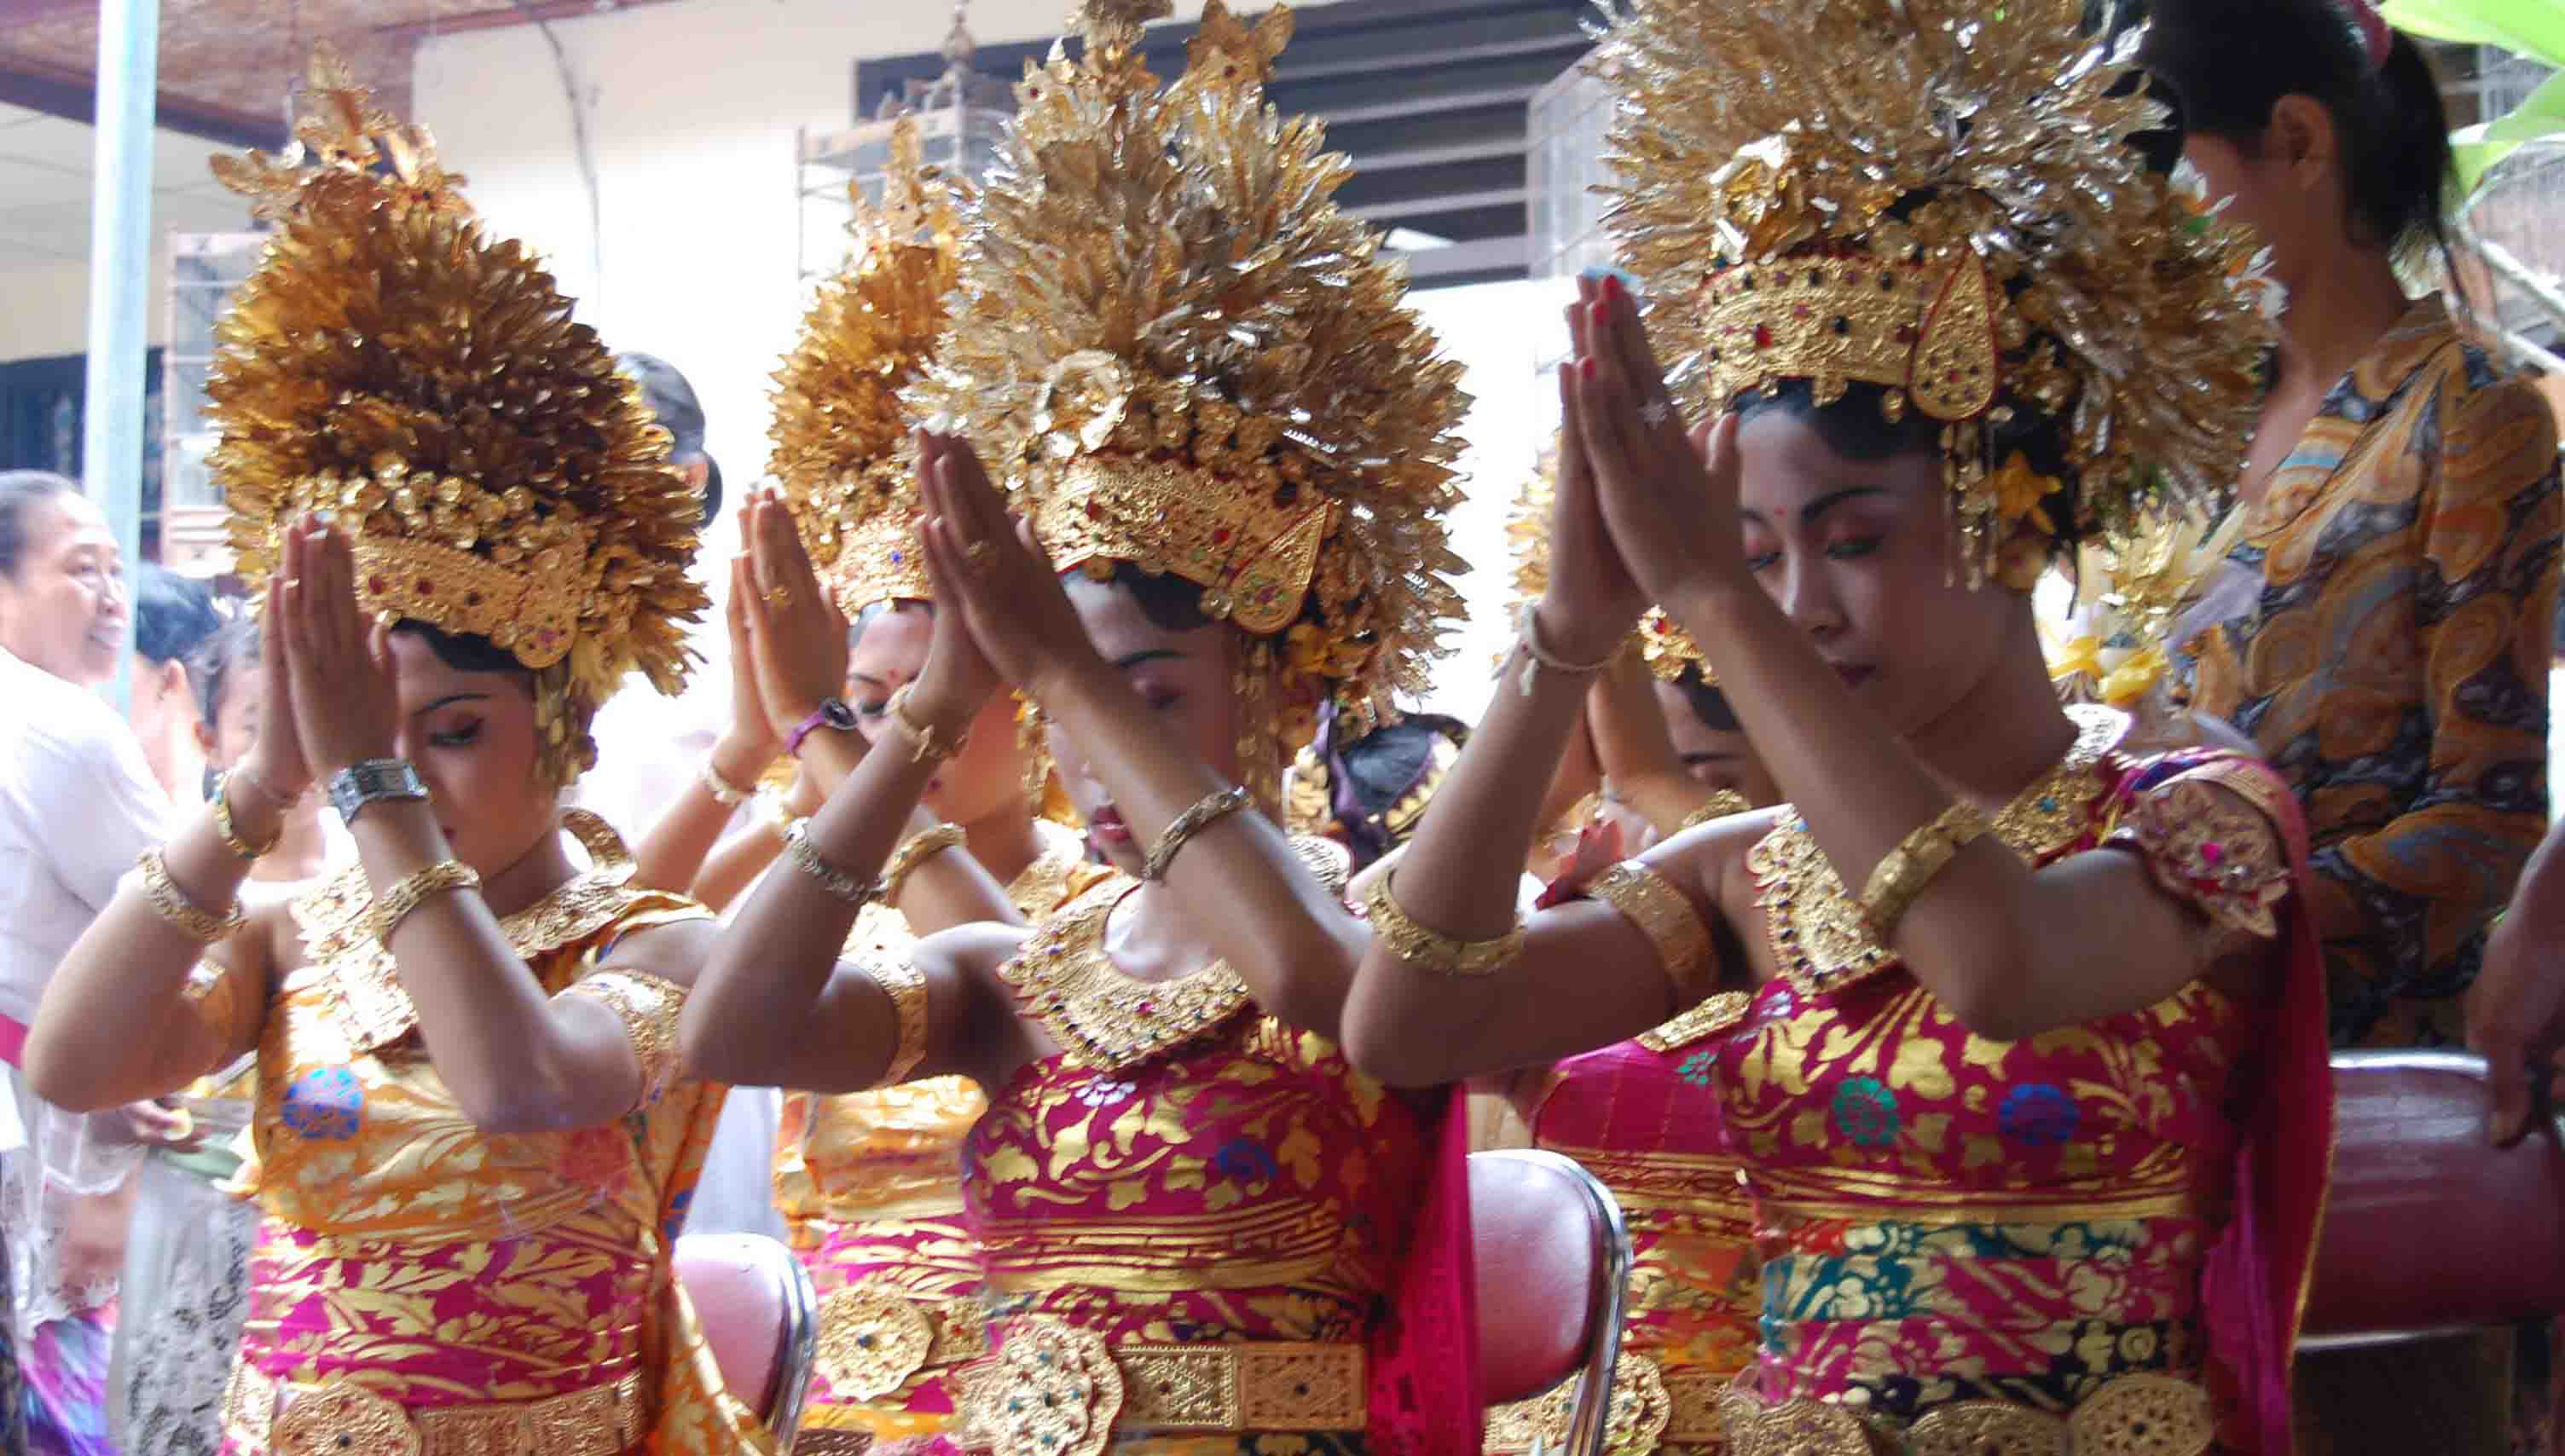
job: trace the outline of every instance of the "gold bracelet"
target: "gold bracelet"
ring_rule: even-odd
[[[891,1058],[874,1087],[890,1087],[906,1082],[925,1055],[928,1024],[928,996],[924,974],[906,963],[893,966],[869,966],[864,973],[890,998],[896,1018],[896,1041]]]
[[[1413,920],[1396,901],[1393,891],[1394,872],[1376,879],[1366,894],[1366,909],[1374,934],[1401,963],[1452,975],[1485,975],[1518,958],[1525,940],[1525,929],[1519,918],[1508,933],[1490,940],[1468,941],[1433,930]]]
[[[722,775],[709,751],[701,763],[699,776],[701,782],[717,803],[726,806],[735,806],[751,797],[752,790],[739,787]]]
[[[1148,882],[1162,882],[1177,854],[1194,835],[1217,820],[1252,806],[1253,798],[1244,787],[1233,787],[1207,795],[1180,813],[1157,838],[1145,856],[1142,878]]]
[[[1692,901],[1652,867],[1635,859],[1614,865],[1595,878],[1586,888],[1587,897],[1606,905],[1632,923],[1653,944],[1669,977],[1686,1004],[1698,1000],[1712,989],[1707,973],[1712,967],[1713,942],[1710,931]]]
[[[1715,820],[1751,811],[1751,806],[1743,794],[1733,789],[1721,789],[1715,791],[1707,802],[1685,817],[1678,826],[1678,832]]]
[[[882,874],[880,895],[885,904],[895,904],[907,877],[929,859],[947,850],[964,845],[967,840],[966,830],[957,825],[943,823],[913,835],[895,850]]]
[[[1875,866],[1866,882],[1860,906],[1874,936],[1883,944],[1912,904],[1964,846],[1983,835],[1988,827],[1982,813],[1966,803],[1955,803],[1930,822],[1910,833]]]
[[[246,925],[245,915],[237,898],[220,917],[207,912],[193,903],[168,874],[163,851],[157,847],[143,851],[136,859],[136,870],[141,888],[155,912],[170,926],[200,943],[213,944],[228,938]]]
[[[278,828],[263,845],[252,845],[241,838],[237,832],[231,802],[231,786],[234,774],[226,773],[217,780],[211,806],[218,836],[227,849],[243,860],[254,862],[275,849],[283,835],[282,815]],[[250,782],[258,782],[253,775]]]
[[[948,735],[940,728],[915,717],[908,709],[913,685],[909,683],[892,693],[886,704],[886,712],[912,741],[912,761],[918,763],[951,760],[967,746],[970,735],[967,726],[960,733]]]
[[[784,846],[787,857],[803,872],[811,877],[831,895],[856,907],[861,907],[880,897],[879,882],[868,885],[857,882],[827,862],[811,840],[807,820],[795,820],[785,831]]]
[[[450,859],[433,864],[402,879],[377,899],[368,915],[368,930],[373,939],[388,951],[388,941],[398,926],[426,900],[443,893],[479,888],[482,882],[477,872],[459,861]]]
[[[654,1103],[675,1076],[679,1066],[677,1031],[686,991],[675,983],[655,975],[627,969],[607,969],[590,974],[559,993],[563,996],[581,995],[601,1002],[623,1022],[641,1073],[641,1092],[633,1110]]]

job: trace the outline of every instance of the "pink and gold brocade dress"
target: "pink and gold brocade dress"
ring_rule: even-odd
[[[223,1415],[226,1454],[328,1452],[335,1456],[695,1456],[772,1449],[762,1427],[727,1393],[672,1267],[672,1250],[725,1093],[716,1085],[669,1079],[681,989],[654,976],[596,968],[596,959],[625,933],[706,916],[691,900],[627,888],[628,860],[579,876],[502,926],[548,993],[597,995],[624,1017],[655,1088],[641,1109],[613,1122],[563,1133],[487,1135],[465,1117],[428,1058],[390,958],[361,926],[372,899],[359,866],[294,906],[313,960],[283,977],[258,1033],[258,1101],[242,1182],[265,1212],[252,1261],[251,1307]]]
[[[1332,1043],[1259,1012],[1237,974],[1218,964],[1172,983],[1140,983],[1112,967],[1101,947],[1105,920],[1130,887],[1101,885],[1046,922],[1002,973],[1061,1050],[1025,1067],[996,1095],[965,1148],[966,1216],[982,1250],[994,1355],[964,1372],[957,1444],[1006,1456],[1093,1456],[1104,1450],[1197,1456],[1364,1453],[1382,1423],[1371,1357],[1412,1228],[1430,1218],[1428,1122],[1407,1099],[1356,1073]]]
[[[839,1097],[791,1092],[785,1099],[774,1165],[774,1188],[796,1250],[820,1297],[817,1354],[796,1456],[859,1456],[877,1441],[935,1435],[949,1425],[953,1409],[947,1378],[954,1367],[986,1354],[977,1250],[962,1220],[961,1148],[988,1104],[979,1087],[967,1078],[943,1077]],[[1060,825],[1040,821],[1044,852],[1007,889],[1020,912],[1038,918],[1113,873],[1084,861],[1079,836]],[[867,905],[847,942],[846,954],[856,960],[903,959],[915,941],[896,910]]]
[[[2247,1004],[2199,979],[2148,1009],[2001,1044],[1971,1034],[1875,940],[1801,820],[1788,815],[1750,854],[1780,973],[1751,996],[1701,1008],[1718,1027],[1683,1066],[1710,1078],[1753,1199],[1761,1285],[1761,1354],[1722,1401],[1732,1447],[1824,1456],[1900,1451],[2285,1453],[2289,1438],[2286,1375],[2321,1197],[2330,1134],[2321,977],[2299,895],[2304,834],[2284,786],[2258,763],[2208,750],[2134,761],[2115,752],[2117,714],[2076,709],[2084,733],[2068,760],[1999,815],[1994,834],[2037,865],[2105,844],[2140,856],[2156,885],[2193,907],[2219,948],[2279,939],[2288,971]]]
[[[1610,1456],[1643,1456],[1652,1451],[1712,1456],[1726,1449],[1719,1407],[1722,1391],[1756,1353],[1757,1281],[1750,1215],[1736,1157],[1728,1150],[1701,1041],[1746,995],[1729,991],[1637,1039],[1566,1060],[1536,1078],[1518,1101],[1534,1146],[1572,1157],[1604,1183],[1620,1205],[1632,1245],[1622,1345],[1605,1444]],[[1501,1453],[1526,1451],[1541,1437],[1553,1451],[1566,1432],[1565,1390],[1489,1413],[1488,1450]]]

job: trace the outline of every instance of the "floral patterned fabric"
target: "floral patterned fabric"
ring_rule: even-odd
[[[796,1250],[821,1299],[821,1359],[813,1376],[803,1420],[804,1431],[845,1431],[882,1439],[931,1435],[948,1425],[954,1408],[946,1380],[955,1365],[984,1352],[976,1312],[980,1284],[977,1256],[961,1217],[960,1152],[965,1137],[989,1104],[974,1082],[951,1076],[833,1098],[794,1092],[785,1097],[775,1155],[774,1186]],[[924,1311],[942,1343],[891,1390],[869,1400],[838,1386],[836,1352],[852,1302],[829,1297],[855,1289],[897,1293]],[[1037,821],[1044,853],[1007,887],[1020,912],[1036,918],[1112,876],[1110,869],[1084,862],[1080,836],[1058,824]],[[885,963],[904,958],[915,939],[896,911],[876,903],[864,908],[844,952],[858,962]]]
[[[1407,1099],[1354,1072],[1331,1041],[1290,1027],[1249,1005],[1187,1044],[1113,1071],[1058,1053],[1029,1065],[998,1093],[964,1147],[966,1218],[982,1250],[993,1348],[1040,1322],[1054,1322],[1112,1343],[1366,1342],[1374,1337],[1428,1185],[1428,1122]],[[1375,1403],[1372,1431],[1187,1436],[1117,1429],[1113,1450],[1165,1456],[1243,1456],[1262,1451],[1348,1453],[1385,1449]]]
[[[2175,631],[2191,707],[2241,728],[2298,794],[2308,822],[2315,876],[2310,901],[2328,960],[2333,1040],[2340,1046],[2455,1045],[2463,1040],[2459,996],[2476,972],[2490,926],[2547,825],[2548,683],[2565,504],[2560,504],[2556,427],[2546,401],[2528,382],[2498,375],[2483,354],[2460,341],[2440,300],[2417,305],[2329,394],[2298,445],[2272,476],[2264,499],[2235,523],[2224,561]]]
[[[1619,1201],[1632,1246],[1622,1357],[1645,1356],[1669,1379],[1694,1382],[1685,1394],[1705,1393],[1753,1361],[1759,1289],[1749,1204],[1739,1182],[1740,1164],[1728,1146],[1713,1086],[1716,1049],[1697,1037],[1658,1051],[1635,1040],[1561,1062],[1542,1079],[1524,1111],[1534,1145],[1573,1157],[1598,1176]],[[1716,1449],[1706,1442],[1679,1438],[1691,1430],[1680,1418],[1659,1444],[1669,1451]]]
[[[1813,1398],[1900,1425],[1962,1399],[1995,1399],[2063,1415],[2119,1374],[2154,1371],[2201,1382],[2220,1397],[2229,1451],[2286,1449],[2285,1370],[2320,1199],[2329,1103],[2311,939],[2290,938],[2292,972],[2250,1005],[2198,980],[2150,1008],[2002,1044],[1971,1034],[1892,958],[1814,990],[1779,975],[1758,989],[1741,1021],[1710,1039],[1709,1070],[1730,1141],[1750,1184],[1761,1263],[1760,1351],[1753,1381],[1766,1401]],[[2296,818],[2284,789],[2256,764],[2200,751],[2135,763],[2114,751],[2094,766],[2090,795],[2057,794],[2041,806],[2076,814],[2038,854],[2041,862],[2113,842],[2154,861],[2156,883],[2194,903],[2215,931],[2244,926],[2267,901],[2251,889],[2290,875]],[[2207,782],[2223,784],[2235,803],[2262,806],[2266,842],[2199,845],[2150,836],[2138,806]]]
[[[645,1449],[680,1456],[767,1448],[763,1431],[726,1392],[672,1269],[672,1247],[723,1097],[721,1088],[687,1080],[666,1087],[648,1107],[611,1123],[561,1133],[490,1136],[466,1119],[426,1055],[386,965],[360,950],[286,973],[263,1018],[251,1157],[240,1177],[264,1207],[240,1358],[277,1382],[347,1381],[407,1408],[539,1399],[640,1375],[648,1408]],[[618,877],[589,875],[546,900],[523,935],[511,917],[511,938],[544,946],[528,962],[547,992],[558,994],[592,972],[601,951],[630,931],[704,915],[682,898],[622,889]],[[365,902],[360,870],[296,907],[307,937],[322,946]],[[238,1410],[227,1412],[225,1452],[266,1451],[267,1432]]]

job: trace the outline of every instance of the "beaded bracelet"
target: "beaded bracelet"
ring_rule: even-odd
[[[858,882],[827,862],[811,840],[807,821],[797,820],[786,829],[784,840],[785,852],[799,870],[811,877],[831,895],[856,907],[861,907],[880,897],[879,883],[868,885]]]
[[[207,912],[192,902],[168,874],[163,851],[156,847],[143,851],[136,859],[136,872],[142,889],[154,911],[170,926],[200,943],[212,944],[228,938],[246,925],[244,911],[236,898],[221,916]]]

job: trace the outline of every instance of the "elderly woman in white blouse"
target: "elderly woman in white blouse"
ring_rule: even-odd
[[[180,1120],[149,1104],[89,1118],[63,1113],[36,1099],[17,1071],[26,1025],[57,962],[110,898],[140,852],[166,838],[167,804],[125,723],[94,691],[116,673],[127,610],[118,551],[97,508],[63,477],[37,472],[0,472],[0,1065],[11,1096],[0,1098],[0,1225],[12,1294],[8,1331],[24,1390],[1,1421],[24,1412],[24,1451],[110,1456],[104,1398],[110,1316],[122,1249],[124,1212],[142,1144],[176,1136]],[[0,1449],[14,1429],[0,1425]]]

